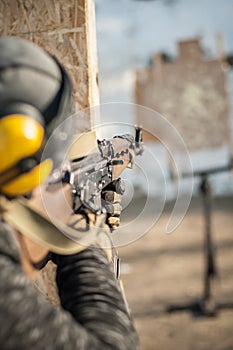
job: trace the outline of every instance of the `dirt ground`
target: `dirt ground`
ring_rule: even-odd
[[[164,229],[169,213],[169,206],[164,212],[158,223],[143,237],[134,243],[119,249],[119,254],[122,260],[122,277],[127,297],[139,336],[142,350],[171,350],[175,349],[186,350],[228,350],[233,349],[233,308],[220,309],[215,317],[199,317],[188,310],[170,314],[166,311],[169,305],[188,303],[198,300],[203,293],[204,257],[203,253],[204,223],[201,199],[194,198],[184,219],[174,233],[170,235],[164,234]],[[233,198],[215,198],[213,202],[212,229],[216,252],[216,260],[218,275],[215,290],[217,304],[228,303],[233,303]],[[134,211],[134,207],[129,210]]]

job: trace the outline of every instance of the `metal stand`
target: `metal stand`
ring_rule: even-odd
[[[208,180],[208,174],[201,176],[200,192],[202,196],[205,222],[205,231],[204,244],[205,262],[204,285],[204,289],[202,307],[202,313],[207,315],[213,315],[216,313],[215,290],[214,290],[216,282],[217,274],[215,259],[215,255],[212,236],[211,227],[211,221],[212,199],[211,186]]]
[[[202,197],[203,203],[203,209],[205,224],[204,249],[205,261],[204,282],[203,295],[201,299],[197,301],[192,302],[188,304],[172,305],[168,306],[166,311],[170,313],[188,310],[192,312],[194,316],[209,316],[207,317],[215,316],[219,309],[233,308],[233,304],[228,303],[219,305],[216,304],[216,292],[215,288],[217,275],[217,269],[215,259],[215,253],[212,236],[211,227],[211,221],[212,199],[211,186],[208,178],[210,174],[228,171],[232,168],[232,164],[230,164],[225,167],[221,167],[205,171],[199,172],[194,172],[194,176],[199,176],[201,179],[199,190]]]

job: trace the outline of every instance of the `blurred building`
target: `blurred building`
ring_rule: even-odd
[[[173,126],[177,129],[188,149],[193,169],[205,171],[220,166],[228,165],[232,154],[231,148],[230,101],[230,76],[220,39],[218,43],[219,57],[212,59],[205,54],[199,38],[195,38],[191,40],[185,40],[178,42],[178,53],[176,59],[170,57],[162,53],[156,53],[153,57],[149,66],[136,72],[135,95],[135,104],[146,106],[159,113]],[[177,197],[173,181],[170,175],[174,169],[174,165],[171,159],[180,152],[175,141],[170,148],[170,156],[163,146],[165,141],[165,147],[169,142],[169,134],[166,124],[162,123],[157,129],[155,125],[160,123],[159,119],[149,119],[146,111],[142,112],[141,107],[137,107],[137,123],[144,126],[150,132],[144,132],[144,139],[150,149],[156,156],[163,171],[163,175],[157,172],[156,177],[153,173],[150,180],[154,185],[152,191],[154,195],[159,196],[165,179],[167,200]],[[232,175],[227,172],[211,176],[213,195],[219,195],[232,193],[233,189]],[[189,185],[184,178],[180,178],[184,193],[189,191]],[[179,165],[182,175],[187,170],[181,156]],[[200,179],[196,178],[194,184],[194,193],[198,192]],[[151,160],[145,158],[144,162],[150,170]],[[158,138],[163,141],[158,143]]]
[[[207,58],[203,51],[199,38],[194,39],[182,41],[178,42],[178,56],[174,61],[169,57],[160,53],[155,54],[152,60],[150,67],[143,70],[138,71],[136,75],[136,85],[135,96],[137,104],[149,107],[157,111],[170,121],[173,126],[178,130],[190,152],[193,150],[208,149],[230,144],[230,122],[229,93],[227,83],[226,66],[221,57],[213,59]],[[143,116],[138,115],[138,122],[143,125]],[[146,139],[150,139],[149,133]]]

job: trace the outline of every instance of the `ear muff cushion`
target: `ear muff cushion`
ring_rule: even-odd
[[[14,180],[8,183],[1,188],[1,192],[5,194],[6,195],[14,197],[14,196],[26,194],[30,192],[36,187],[40,184],[44,182],[50,173],[52,169],[52,160],[48,159],[47,159],[38,165],[29,172],[21,175]]]
[[[37,153],[40,151],[44,141],[44,130],[41,124],[34,119],[28,116],[20,114],[13,114],[0,119],[0,173],[4,174],[9,169],[16,167],[21,160],[27,158],[35,158]],[[0,191],[5,194],[13,196],[27,193],[44,181],[51,171],[52,169],[52,160],[47,159],[39,165],[39,159],[35,163],[36,166],[31,169],[28,172],[21,174],[2,185]]]

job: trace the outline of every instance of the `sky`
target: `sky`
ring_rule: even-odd
[[[99,75],[101,102],[109,102],[118,101],[133,102],[134,69],[145,68],[154,52],[162,51],[167,53],[172,56],[176,56],[177,53],[176,42],[181,39],[189,39],[197,36],[201,37],[202,43],[206,53],[209,56],[216,56],[216,34],[221,33],[223,38],[224,48],[227,53],[233,53],[233,0],[166,0],[143,1],[127,0],[96,0],[97,41],[98,47]]]

